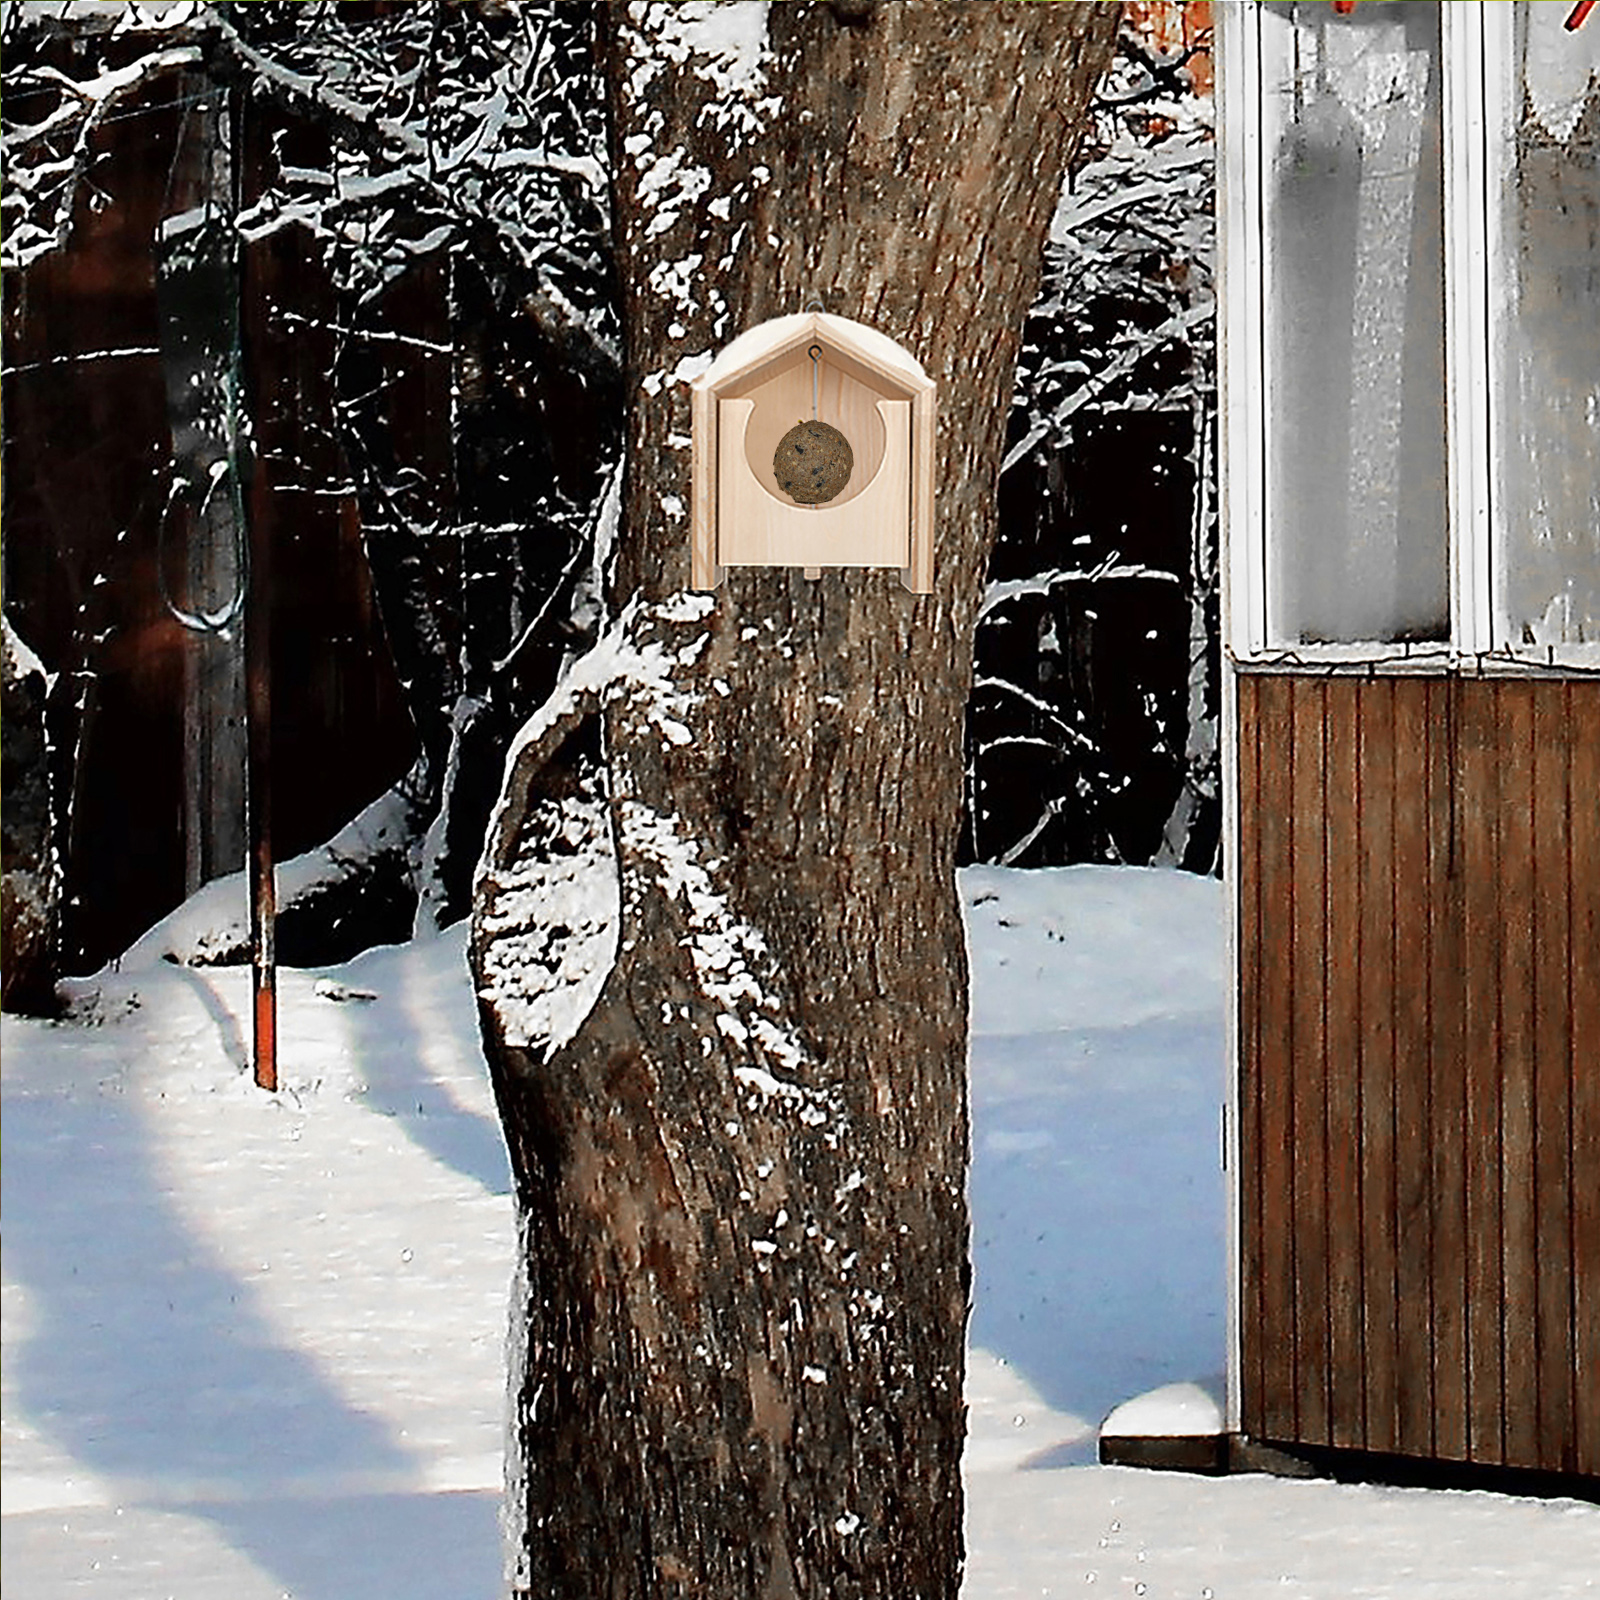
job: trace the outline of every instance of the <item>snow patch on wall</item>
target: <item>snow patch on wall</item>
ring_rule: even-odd
[[[186,965],[205,965],[249,941],[249,886],[243,870],[210,880],[163,921],[140,938],[121,959],[129,963],[165,958]],[[280,910],[340,881],[357,865],[395,847],[412,835],[411,801],[407,796],[408,785],[403,781],[377,798],[326,842],[275,867],[276,895]]]

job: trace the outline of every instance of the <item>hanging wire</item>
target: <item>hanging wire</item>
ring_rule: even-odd
[[[215,161],[214,122],[208,112],[221,95],[213,89],[180,102],[185,106],[168,169],[161,211],[163,222],[171,220],[176,178],[197,106],[205,104],[201,153],[203,229],[220,226],[225,230],[229,317],[229,358],[222,375],[225,453],[211,465],[198,506],[194,508],[191,529],[205,527],[213,513],[219,492],[225,485],[233,548],[234,590],[224,605],[209,609],[192,609],[174,597],[167,575],[166,533],[173,513],[190,487],[172,462],[167,499],[158,522],[156,564],[159,593],[168,613],[189,632],[216,637],[226,636],[242,613],[247,591],[247,555],[244,538],[245,516],[239,469],[239,377],[242,366],[238,312],[239,242],[233,220],[238,208],[240,177],[230,151],[228,213],[220,219],[214,214],[214,187],[211,179]]]
[[[102,116],[99,120],[100,126],[135,118],[168,114],[175,110],[200,104],[218,98],[220,92],[214,87],[208,87],[196,93],[170,101],[160,100]]]
[[[820,344],[813,343],[809,348],[808,352],[813,366],[813,420],[817,420],[819,413],[818,402],[819,388],[820,359],[823,352]]]

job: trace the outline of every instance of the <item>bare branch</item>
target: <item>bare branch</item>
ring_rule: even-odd
[[[65,245],[70,234],[76,198],[91,165],[93,137],[111,108],[164,75],[198,65],[203,54],[196,45],[179,45],[142,56],[122,67],[106,69],[90,80],[75,80],[52,66],[35,66],[7,91],[8,105],[25,89],[54,89],[64,97],[41,122],[7,126],[3,146],[7,177],[5,238],[0,259],[7,269],[17,269]],[[48,145],[57,135],[71,135],[70,152],[57,159],[26,160],[28,152]]]

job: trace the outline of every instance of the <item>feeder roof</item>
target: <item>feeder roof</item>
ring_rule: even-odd
[[[936,387],[915,357],[887,337],[866,325],[824,312],[805,312],[772,319],[747,330],[721,351],[706,371],[692,381],[694,389],[727,395],[754,385],[805,356],[811,344],[821,344],[828,358],[857,370],[855,374],[888,396],[912,399],[930,392]]]

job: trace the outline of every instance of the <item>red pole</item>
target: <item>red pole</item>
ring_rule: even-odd
[[[277,1090],[275,921],[276,905],[271,803],[271,634],[273,498],[266,465],[268,404],[261,370],[262,352],[267,345],[266,310],[273,283],[273,241],[269,239],[250,245],[238,244],[241,348],[238,374],[256,424],[250,441],[244,622],[246,742],[246,815],[252,974],[252,1060],[255,1084],[270,1092]],[[242,199],[255,186],[251,144],[245,137],[246,97],[235,90],[229,96],[237,195]]]
[[[1579,0],[1565,21],[1564,26],[1569,31],[1576,30],[1585,20],[1595,4],[1595,0]]]
[[[259,452],[253,461],[249,501],[249,574],[245,608],[247,759],[246,803],[250,886],[253,1014],[252,1057],[256,1085],[271,1092],[277,1090],[275,948],[275,881],[271,826],[270,565],[271,493]]]

